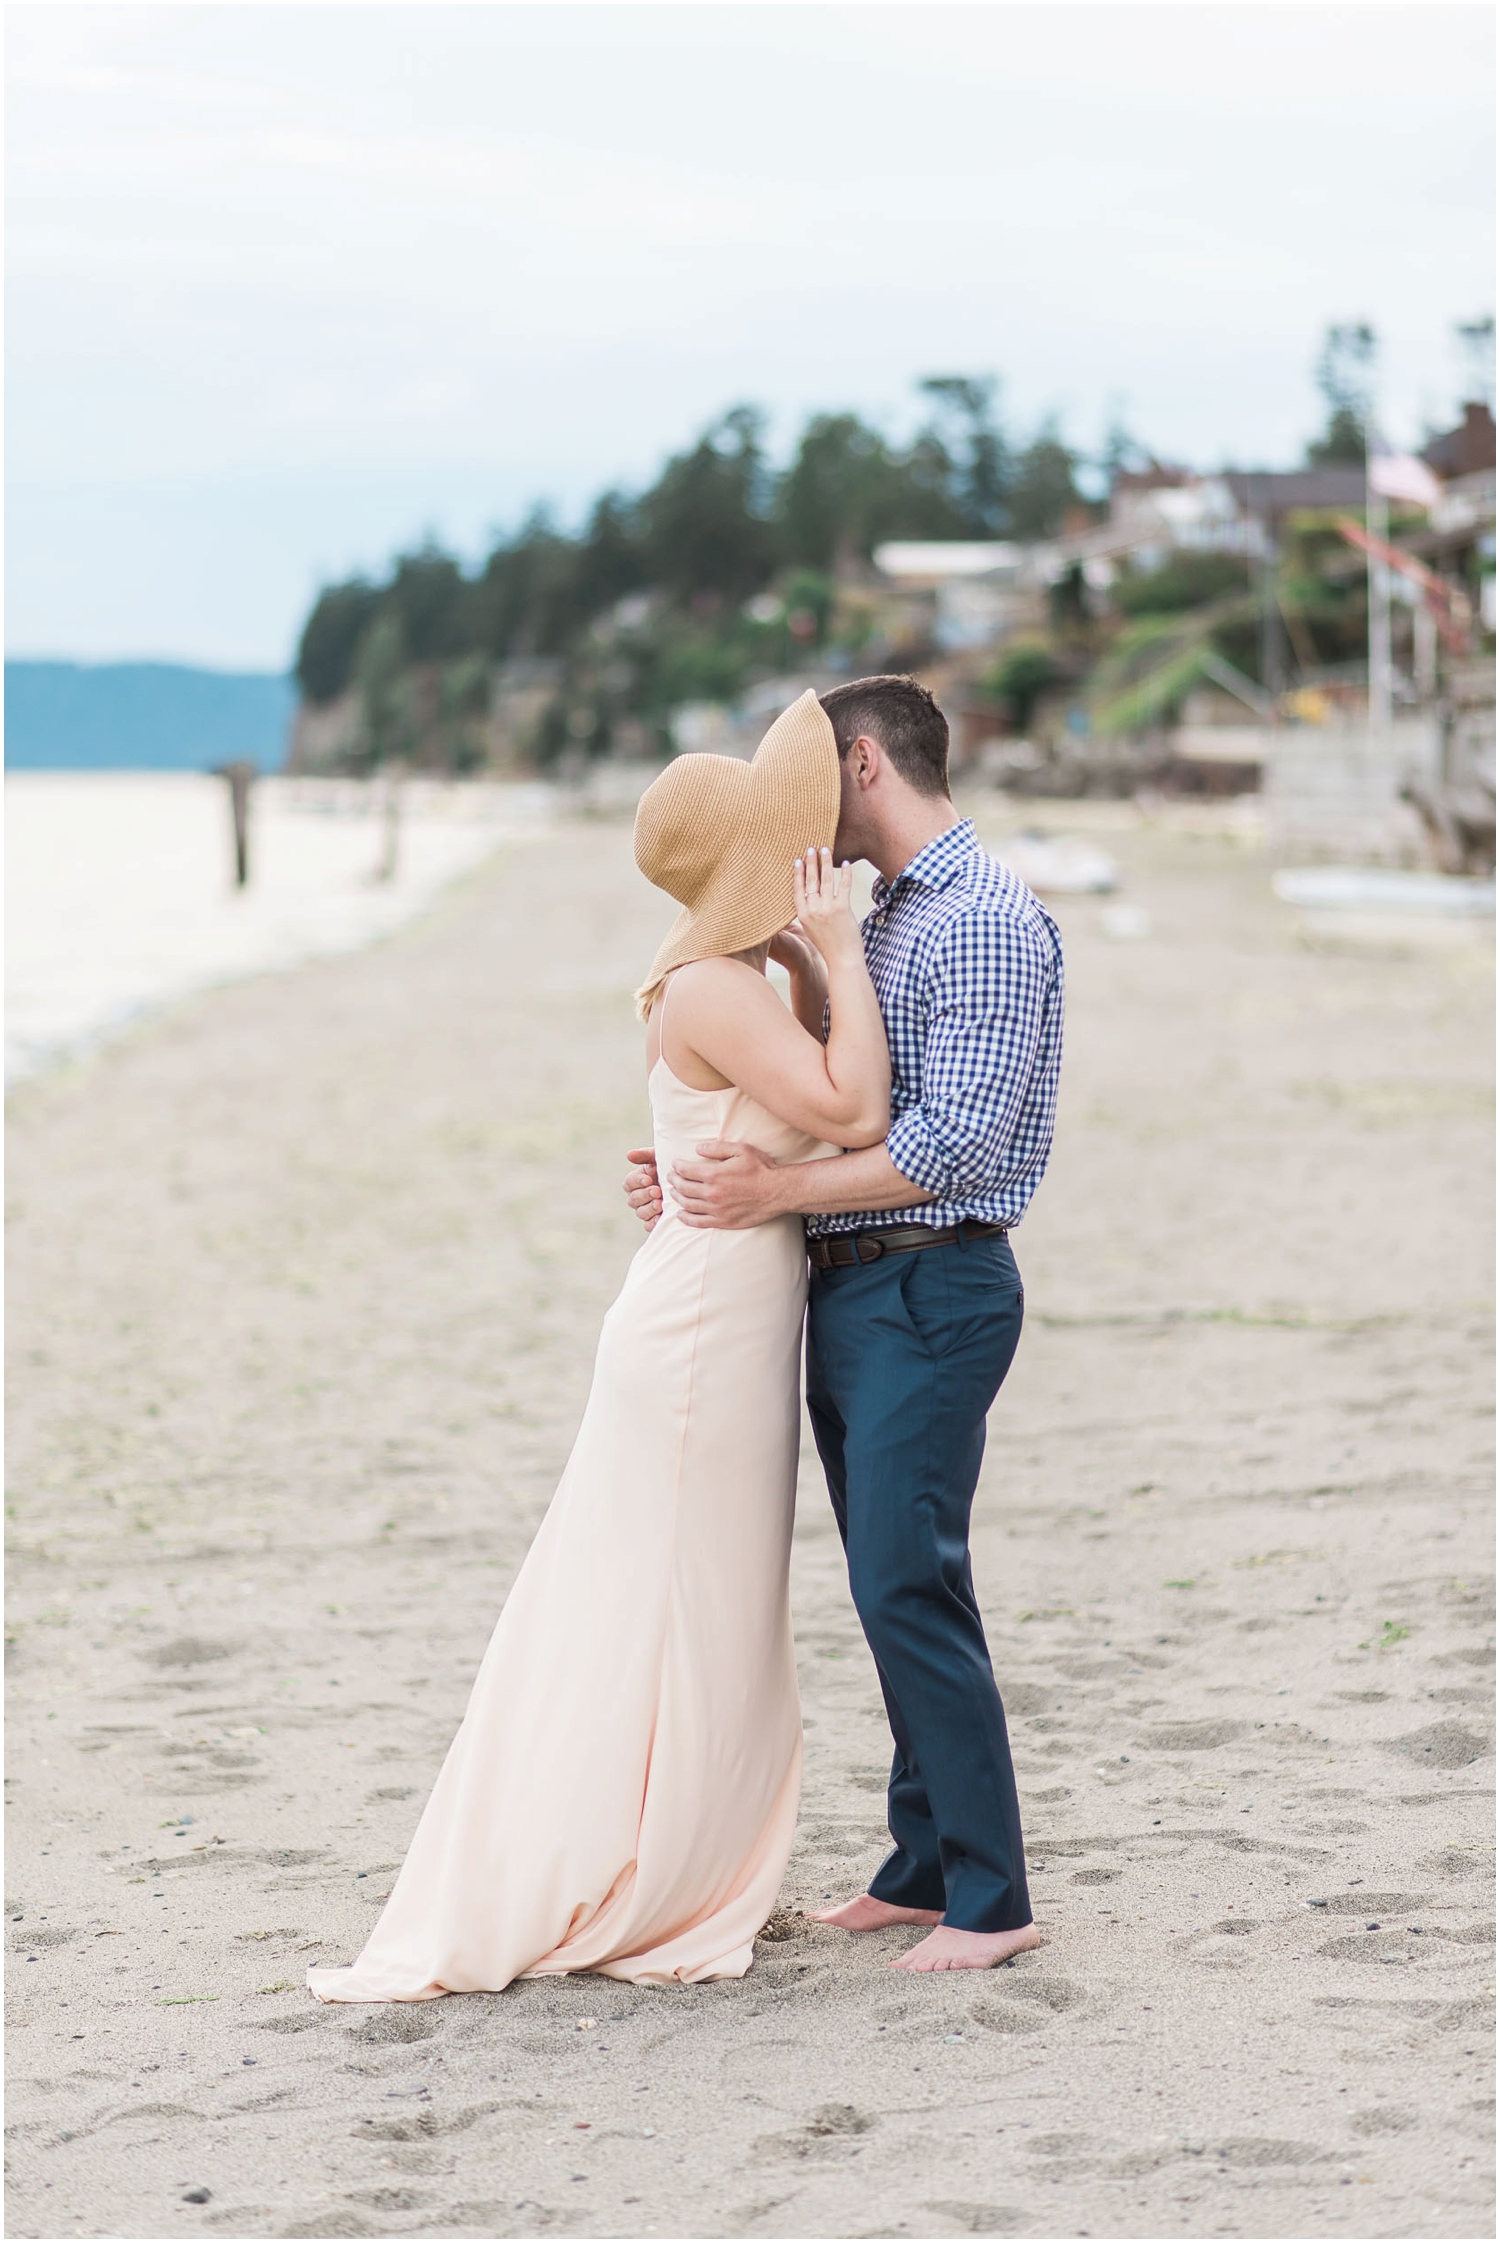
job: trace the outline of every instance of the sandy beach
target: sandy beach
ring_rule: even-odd
[[[1042,1950],[992,1974],[917,1980],[886,1969],[903,1935],[851,1940],[797,1913],[862,1885],[881,1855],[887,1735],[810,1439],[805,1446],[793,1583],[809,1754],[799,1837],[783,1897],[745,1982],[660,1991],[582,1977],[404,2009],[321,2009],[301,1990],[307,1964],[352,1959],[391,1880],[505,1594],[565,1458],[587,1387],[596,1330],[637,1240],[618,1182],[646,1109],[630,991],[672,910],[635,875],[624,822],[596,820],[500,852],[379,947],[195,996],[86,1062],[25,1084],[11,1103],[10,2233],[20,2236],[1478,2236],[1492,2233],[1489,1454],[1491,966],[1478,940],[1312,945],[1244,841],[1144,822],[1125,810],[1093,813],[1150,931],[1110,941],[1098,898],[1058,901],[1071,975],[1064,1105],[1052,1171],[1017,1241],[1029,1324],[992,1421],[973,1550],[1020,1777]],[[980,830],[992,842],[1015,821],[988,796]]]

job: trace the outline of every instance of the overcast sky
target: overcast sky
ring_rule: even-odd
[[[1488,6],[1072,5],[1041,6],[15,6],[9,9],[9,651],[97,658],[156,655],[247,667],[284,665],[315,587],[434,531],[468,554],[543,497],[568,518],[605,482],[638,482],[728,403],[764,402],[781,446],[809,410],[855,405],[898,434],[912,426],[911,384],[928,372],[995,370],[1012,429],[1054,412],[1072,441],[1093,448],[1113,408],[1159,453],[1195,463],[1293,464],[1319,413],[1310,371],[1326,321],[1367,317],[1382,335],[1381,411],[1400,440],[1448,419],[1464,385],[1452,324],[1492,309],[1492,15]]]

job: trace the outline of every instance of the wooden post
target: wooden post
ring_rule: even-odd
[[[215,768],[215,774],[224,778],[229,784],[231,802],[236,888],[247,886],[249,870],[248,847],[248,817],[250,786],[257,773],[257,766],[250,761],[238,760]]]
[[[399,846],[401,811],[401,768],[393,763],[387,766],[384,782],[382,810],[383,814],[382,858],[375,876],[378,883],[390,883],[396,878],[399,864]]]

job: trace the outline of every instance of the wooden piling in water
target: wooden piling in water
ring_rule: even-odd
[[[375,876],[376,883],[385,884],[396,880],[399,867],[402,769],[395,765],[387,767],[384,779],[382,803],[382,854]]]
[[[223,777],[229,784],[232,814],[235,884],[237,888],[245,888],[249,878],[248,817],[250,786],[257,773],[257,766],[248,760],[237,760],[215,768],[215,775]]]

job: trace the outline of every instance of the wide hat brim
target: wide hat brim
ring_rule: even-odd
[[[644,1003],[677,966],[755,947],[780,931],[794,915],[793,864],[811,848],[832,847],[840,806],[839,762],[833,726],[811,689],[775,720],[751,760],[695,753],[677,758],[642,796],[635,827],[635,859],[647,877],[685,905],[658,951],[640,994]]]

